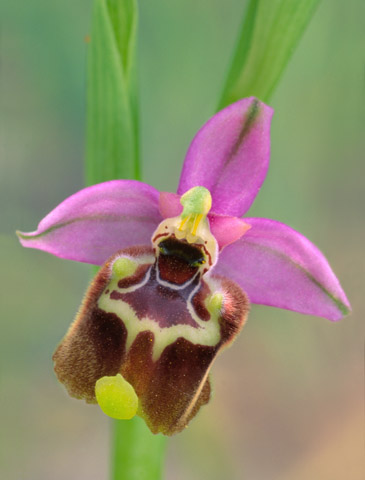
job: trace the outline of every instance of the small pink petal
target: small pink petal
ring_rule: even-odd
[[[23,246],[43,250],[62,258],[99,265],[103,264],[112,254],[121,249],[134,245],[150,245],[150,240],[153,232],[162,219],[158,206],[159,192],[149,185],[133,180],[115,180],[88,187],[67,198],[44,218],[40,223],[36,231],[28,233],[18,232],[19,240]]]
[[[183,206],[181,205],[180,200],[181,196],[177,194],[168,192],[160,192],[159,201],[159,209],[161,214],[163,218],[168,218],[175,217],[181,214],[183,210]]]
[[[221,253],[214,272],[223,275],[236,281],[248,295],[252,303],[263,304],[296,311],[302,313],[324,317],[334,321],[349,313],[351,308],[346,296],[325,257],[307,238],[291,228],[279,222],[262,218],[245,218],[252,227],[241,239],[225,248]]]
[[[221,250],[226,246],[236,241],[242,237],[251,227],[251,226],[242,219],[237,217],[233,217],[215,214],[213,213],[208,216],[210,224],[211,231],[214,236],[218,242],[219,250]]]
[[[269,164],[270,148],[270,126],[273,110],[255,98],[251,97],[236,102],[213,116],[197,133],[188,150],[182,170],[178,191],[180,195],[195,186],[203,186],[210,190],[213,202],[212,209],[215,213],[240,217],[248,210],[255,198],[265,178]]]

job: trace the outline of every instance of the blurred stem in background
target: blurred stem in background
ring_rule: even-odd
[[[87,100],[86,181],[89,185],[115,179],[141,179],[139,151],[139,132],[136,64],[137,14],[137,0],[94,0],[94,8],[88,59]],[[219,110],[243,97],[252,95],[267,102],[309,21],[319,0],[250,0],[245,13],[236,49],[219,104]],[[129,421],[114,420],[111,480],[159,480],[162,475],[166,439],[161,435],[152,435],[141,418],[136,417]]]
[[[136,0],[95,0],[88,56],[87,85],[87,128],[86,151],[86,180],[88,185],[119,178],[132,179],[140,179],[139,138],[136,64],[136,49],[138,12]]]
[[[320,0],[249,0],[244,16],[236,47],[218,106],[219,110],[243,97],[254,96],[267,103],[270,99],[273,92],[285,68],[308,24]]]

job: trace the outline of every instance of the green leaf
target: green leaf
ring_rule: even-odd
[[[111,476],[111,480],[160,480],[162,477],[164,456],[166,444],[166,437],[160,434],[154,435],[150,432],[145,423],[142,419],[136,416],[131,420],[114,420],[114,447],[112,463],[113,469]]]
[[[135,179],[140,179],[139,154],[138,118],[136,67],[136,54],[137,9],[136,0],[95,0],[88,58],[87,114],[86,176],[88,185],[114,179],[122,178]]]
[[[285,68],[314,12],[319,0],[250,0],[245,13],[239,39],[219,105],[219,110],[243,97],[254,96],[265,102],[269,100]]]

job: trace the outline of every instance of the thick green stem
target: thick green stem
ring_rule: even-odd
[[[154,435],[150,432],[145,423],[140,417],[135,417],[131,420],[113,420],[113,443],[111,480],[160,480],[162,476],[166,443],[166,437],[160,434]]]

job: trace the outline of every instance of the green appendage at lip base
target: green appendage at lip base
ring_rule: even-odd
[[[197,297],[191,296],[188,312],[193,311],[191,323],[161,327],[156,319],[139,319],[128,303],[119,299],[111,300],[112,293],[133,295],[138,292],[143,281],[148,282],[154,262],[153,249],[146,247],[133,247],[120,252],[106,262],[96,276],[87,293],[81,310],[66,336],[54,354],[55,370],[59,379],[66,387],[71,395],[95,404],[95,384],[100,378],[117,376],[118,372],[133,388],[138,398],[138,415],[142,416],[152,432],[172,435],[182,430],[210,398],[209,371],[218,353],[234,339],[241,329],[247,316],[249,306],[247,298],[236,284],[223,278],[214,276],[190,286]],[[115,305],[109,313],[102,309],[114,303],[122,306],[121,311]],[[172,289],[174,295],[179,293],[179,288]],[[125,277],[122,272],[133,272]]]

